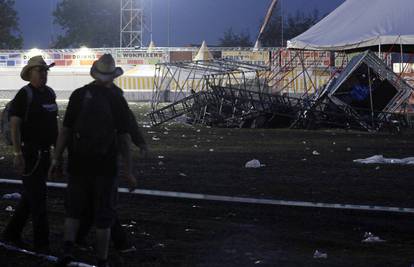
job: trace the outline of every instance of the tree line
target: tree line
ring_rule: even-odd
[[[60,27],[60,33],[55,39],[51,45],[52,48],[67,48],[84,46],[91,47],[115,47],[119,45],[120,11],[120,0],[60,0],[57,6],[53,13],[54,24]],[[306,14],[299,11],[293,15],[289,15],[286,19],[282,19],[280,10],[276,10],[261,40],[262,45],[272,47],[286,45],[286,40],[290,39],[303,32],[316,23],[320,18],[317,10],[310,14]],[[0,0],[0,49],[18,49],[23,47],[23,39],[21,31],[19,28],[18,15],[14,8],[15,0]],[[231,27],[224,32],[222,37],[218,41],[218,46],[229,47],[253,47],[253,40],[248,32],[240,32],[236,33]]]
[[[294,14],[290,14],[285,18],[282,17],[280,10],[276,10],[265,30],[260,40],[262,47],[282,47],[286,46],[287,41],[301,34],[318,22],[321,18],[317,9],[310,13],[306,13],[298,11]],[[236,33],[231,27],[223,33],[223,37],[219,38],[219,46],[228,47],[253,47],[255,39],[253,41],[248,31],[243,31]]]

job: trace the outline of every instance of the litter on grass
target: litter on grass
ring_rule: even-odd
[[[250,161],[249,161],[245,164],[245,168],[259,168],[267,166],[265,164],[261,164],[259,160],[255,159],[254,159]]]
[[[15,200],[19,200],[21,198],[21,194],[19,193],[12,193],[10,194],[4,194],[2,198],[2,199]]]

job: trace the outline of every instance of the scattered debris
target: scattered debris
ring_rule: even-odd
[[[3,197],[1,198],[6,199],[13,200],[17,200],[21,199],[21,194],[19,193],[10,193],[12,194],[7,194],[3,195]]]
[[[259,160],[255,159],[254,159],[250,161],[249,161],[245,164],[245,168],[260,168],[266,166],[263,164],[261,164]]]
[[[315,259],[327,259],[328,256],[327,253],[322,252],[318,250],[315,250],[313,257]]]
[[[364,240],[363,238],[362,243],[381,243],[386,242],[386,241],[377,236],[376,237],[373,233],[369,232],[366,232],[364,235]]]
[[[14,208],[11,206],[7,206],[5,209],[5,211],[12,212],[14,211]]]

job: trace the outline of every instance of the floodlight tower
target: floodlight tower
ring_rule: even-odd
[[[143,47],[144,17],[144,9],[143,0],[121,0],[121,11],[120,21],[121,19],[120,28],[120,47]]]

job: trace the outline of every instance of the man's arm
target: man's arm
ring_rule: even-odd
[[[21,128],[22,120],[21,118],[16,116],[13,116],[10,118],[11,138],[13,146],[13,151],[15,155],[18,154],[22,154],[21,143]]]
[[[55,176],[62,175],[62,169],[61,171],[62,165],[61,166],[62,161],[62,156],[64,151],[68,144],[69,139],[71,135],[71,129],[67,127],[63,126],[59,133],[56,145],[50,166],[48,175],[49,179],[58,178]]]
[[[10,119],[10,123],[11,137],[13,148],[14,161],[14,166],[19,174],[23,175],[25,168],[25,161],[22,153],[21,140],[21,130],[22,120],[20,117],[16,116],[12,116]]]
[[[120,154],[123,160],[123,165],[124,169],[122,173],[125,179],[129,186],[130,190],[133,190],[136,186],[137,184],[136,179],[133,174],[132,157],[131,151],[130,147],[131,139],[129,134],[125,133],[126,134],[122,134],[118,135],[118,140],[119,144]]]
[[[54,153],[53,160],[60,161],[62,158],[63,153],[68,144],[69,139],[71,135],[72,130],[70,128],[63,126],[58,136],[56,146]]]

